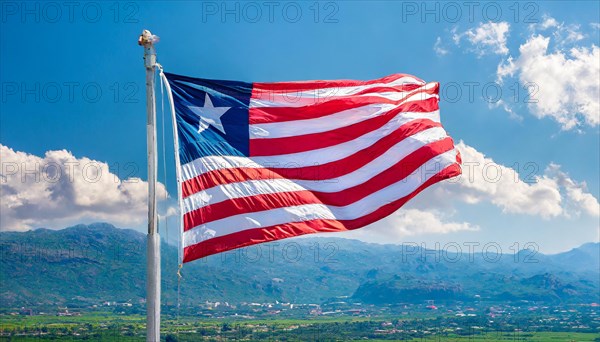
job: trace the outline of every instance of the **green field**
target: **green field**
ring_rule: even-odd
[[[549,332],[538,332],[536,333],[528,333],[512,334],[508,333],[500,334],[491,333],[486,336],[478,336],[446,337],[440,338],[438,337],[434,338],[414,339],[411,341],[446,341],[451,342],[455,341],[484,342],[509,341],[526,341],[539,342],[552,341],[559,342],[557,341],[566,342],[575,341],[579,342],[594,341],[598,341],[598,334],[588,333]]]
[[[392,329],[380,328],[390,319],[361,317],[351,318],[347,317],[302,319],[201,319],[189,317],[183,317],[179,319],[163,319],[163,338],[173,341],[346,341],[452,341],[492,342],[497,341],[579,341],[600,341],[600,335],[596,333],[523,331],[512,329],[501,331],[488,328],[470,327],[458,327],[454,323],[452,328],[436,325],[438,321],[426,319],[403,320]],[[127,341],[144,341],[145,317],[138,315],[117,315],[109,313],[90,313],[80,316],[61,317],[48,315],[36,316],[20,316],[4,315],[0,316],[0,341]]]

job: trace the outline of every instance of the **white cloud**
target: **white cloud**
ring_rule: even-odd
[[[446,217],[441,212],[434,210],[427,211],[411,208],[398,211],[381,221],[377,226],[388,227],[386,232],[398,236],[406,236],[429,233],[443,234],[461,231],[478,231],[479,227],[466,222],[456,222],[448,221]]]
[[[179,215],[179,211],[176,207],[170,206],[169,206],[165,215],[165,216],[169,217],[170,216],[174,216]]]
[[[411,204],[414,208],[422,210],[430,209],[447,211],[452,210],[452,202],[458,201],[469,204],[490,203],[498,207],[508,214],[520,214],[536,216],[546,219],[561,216],[567,217],[584,213],[593,217],[598,217],[598,203],[595,197],[587,192],[585,185],[570,179],[567,174],[562,172],[558,165],[552,164],[545,169],[537,167],[544,172],[536,176],[536,164],[520,165],[528,173],[524,176],[519,174],[518,170],[497,163],[492,159],[461,141],[456,146],[461,153],[463,174],[459,177],[434,186],[429,190],[416,197]]]
[[[560,170],[560,166],[555,164],[550,164],[546,170],[546,174],[550,175],[556,179],[559,185],[563,188],[565,193],[570,202],[569,205],[574,213],[578,215],[583,212],[591,216],[597,217],[600,216],[600,205],[598,201],[594,196],[587,192],[587,187],[586,182],[578,183],[569,178],[568,174]]]
[[[585,38],[584,34],[580,32],[580,25],[576,24],[570,24],[560,23],[554,18],[544,14],[542,23],[535,24],[531,24],[529,28],[533,33],[546,31],[552,28],[551,33],[559,47],[563,47],[568,44],[574,43],[581,40]]]
[[[448,202],[448,198],[470,204],[486,202],[501,208],[504,213],[536,215],[545,218],[555,217],[562,214],[561,197],[556,181],[544,176],[528,179],[526,183],[519,176],[518,172],[511,168],[497,163],[492,159],[461,141],[456,146],[461,153],[462,161],[462,175],[455,179],[443,183],[432,191],[427,193],[428,198],[423,198],[422,205],[426,206],[431,204],[438,205]]]
[[[530,111],[538,118],[549,117],[559,122],[564,130],[569,130],[585,123],[591,126],[597,126],[600,122],[600,49],[595,45],[588,47],[573,47],[567,52],[560,50],[553,52],[548,51],[550,38],[542,35],[532,35],[519,49],[520,55],[515,59],[510,57],[498,66],[497,73],[498,78],[501,82],[508,77],[517,77],[522,84],[532,83],[537,85],[535,94],[530,93],[532,102],[528,104]]]
[[[538,215],[545,218],[556,216],[562,214],[561,197],[556,181],[545,176],[540,176],[524,181],[520,178],[518,172],[511,168],[495,163],[492,159],[461,141],[457,145],[463,160],[463,173],[455,189],[451,189],[451,185],[448,186],[455,195],[468,203],[476,203],[482,201],[488,201],[501,208],[504,212],[511,213]]]
[[[449,50],[442,47],[441,37],[437,37],[436,41],[433,48],[434,50],[438,56],[443,56],[448,54],[449,52]]]
[[[561,44],[564,44],[576,42],[584,39],[585,37],[580,31],[579,33],[580,26],[578,25],[573,25],[575,26],[570,26],[566,28],[565,29],[566,34],[563,39],[563,37],[557,38],[560,40]]]
[[[553,17],[545,16],[544,17],[542,23],[538,24],[539,29],[544,30],[551,28],[557,27],[560,25],[559,24]],[[532,24],[534,27],[535,28],[535,24]]]
[[[407,206],[386,217],[381,220],[376,222],[361,229],[353,230],[348,232],[334,233],[334,236],[345,238],[358,239],[365,242],[382,243],[400,243],[405,242],[407,237],[412,236],[421,236],[427,234],[447,234],[464,231],[479,231],[481,227],[465,222],[455,222],[451,220],[453,215],[447,213],[447,210],[442,211],[432,207],[425,209],[416,209],[410,203]],[[321,236],[332,236],[331,233],[326,233]]]
[[[147,221],[147,183],[138,178],[130,178],[123,180],[111,172],[108,164],[85,158],[76,158],[67,150],[49,151],[42,157],[17,151],[0,144],[1,165],[0,190],[0,230],[25,230],[37,227],[59,228],[75,223],[97,221],[106,221],[122,226],[139,226]],[[165,188],[160,182],[157,188],[158,197],[163,199],[167,196]]]
[[[561,171],[558,165],[552,164],[545,169],[541,175],[521,176],[517,170],[497,163],[492,159],[461,141],[456,146],[461,153],[463,174],[459,177],[436,184],[427,189],[410,201],[407,205],[391,215],[362,229],[338,234],[339,237],[354,238],[369,242],[386,243],[400,243],[410,236],[430,234],[447,234],[464,231],[477,231],[481,228],[474,224],[455,219],[458,203],[474,204],[489,203],[499,208],[506,214],[529,215],[547,219],[559,217],[571,217],[583,214],[596,218],[600,215],[596,198],[588,192],[584,183],[578,183]],[[529,173],[537,170],[530,168],[534,164],[520,167]],[[461,213],[463,220],[468,214],[468,210]]]
[[[496,108],[500,107],[509,114],[509,118],[518,121],[523,121],[523,116],[519,115],[512,107],[509,103],[501,99],[500,99],[494,103],[489,103],[489,107],[492,108]]]
[[[473,46],[471,50],[481,56],[488,54],[506,55],[509,51],[506,45],[509,32],[510,26],[507,22],[502,22],[496,23],[491,22],[487,23],[481,23],[475,28],[470,29],[462,33],[457,33],[454,29],[453,40],[458,46],[464,37]]]

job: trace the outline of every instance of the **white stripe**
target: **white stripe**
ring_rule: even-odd
[[[249,168],[264,168],[264,166],[259,165],[248,157],[230,156],[207,156],[196,159],[181,166],[182,172],[181,171],[182,182],[196,177],[208,172],[218,170],[238,168],[242,167]]]
[[[238,198],[261,194],[268,194],[280,192],[305,190],[334,193],[362,184],[392,166],[423,146],[433,142],[441,140],[447,137],[446,131],[439,127],[434,127],[416,134],[401,141],[392,147],[383,154],[362,167],[352,172],[334,179],[312,181],[308,180],[279,179],[252,180],[215,186],[193,194],[183,200],[183,214],[211,204],[218,203],[229,199]]]
[[[218,203],[230,199],[245,197],[262,194],[268,194],[281,192],[298,191],[307,190],[289,179],[271,179],[269,180],[250,180],[243,182],[234,183],[219,185],[206,190],[201,191],[188,197],[183,200],[183,214],[203,207],[212,204]]]
[[[238,231],[271,226],[293,222],[299,222],[317,219],[336,219],[326,205],[318,204],[303,205],[278,208],[266,211],[231,216],[205,225],[201,225],[184,232],[184,247],[196,244],[209,238],[221,236],[233,233]]]
[[[343,207],[314,204],[274,209],[258,212],[235,215],[200,225],[184,232],[184,247],[190,246],[208,239],[250,229],[264,227],[293,222],[299,222],[318,219],[352,220],[368,215],[384,205],[409,195],[424,183],[445,168],[456,163],[456,150],[452,150],[436,156],[424,164],[415,172],[406,178],[387,187],[371,194],[360,200]]]
[[[400,105],[394,104],[376,103],[341,111],[327,116],[302,120],[296,120],[292,122],[279,122],[256,124],[249,125],[249,135],[251,139],[256,138],[274,138],[287,137],[308,134],[325,132],[354,124],[382,115]],[[439,96],[434,94],[420,93],[407,98],[402,104],[412,101],[420,101]],[[421,116],[426,117],[428,113],[424,112],[404,112],[403,114],[408,117],[413,116],[416,118]],[[439,110],[431,113],[438,113],[435,117],[439,120]]]
[[[350,96],[369,89],[386,86],[399,86],[413,84],[424,85],[424,83],[412,77],[403,77],[388,83],[378,83],[360,86],[319,88],[319,89],[299,91],[287,90],[261,90],[257,88],[252,90],[258,92],[258,98],[250,98],[250,108],[269,107],[301,107],[324,102],[336,97]],[[437,83],[429,83],[428,85],[434,86]]]

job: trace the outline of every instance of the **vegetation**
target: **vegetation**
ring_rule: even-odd
[[[199,260],[184,267],[182,281],[178,285],[176,248],[163,243],[163,341],[342,341],[600,341],[600,275],[599,244],[588,244],[559,255],[544,255],[527,249],[514,254],[487,255],[428,250],[413,246],[377,245],[348,240],[315,238],[288,240],[246,248]],[[116,228],[108,224],[78,225],[59,231],[40,229],[23,233],[0,231],[0,341],[145,341],[145,236],[137,232]]]
[[[507,320],[498,325],[485,324],[480,318],[454,318],[449,315],[415,319],[373,318],[317,318],[298,320],[267,319],[246,321],[230,319],[212,319],[199,321],[190,317],[175,319],[165,319],[162,331],[163,339],[169,342],[182,341],[232,341],[236,340],[255,341],[360,341],[487,341],[599,341],[598,330],[584,332],[562,331],[536,331],[530,327],[522,326],[516,329],[513,321]],[[91,314],[78,317],[35,316],[28,317],[18,316],[2,317],[0,341],[51,341],[55,340],[80,341],[90,340],[99,341],[144,341],[144,318],[140,316],[118,316],[110,314]]]

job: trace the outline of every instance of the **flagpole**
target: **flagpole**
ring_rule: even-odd
[[[156,191],[157,159],[156,152],[157,148],[156,133],[156,125],[155,90],[154,85],[156,61],[156,55],[154,44],[157,40],[155,36],[149,31],[145,29],[138,39],[138,44],[144,47],[144,63],[146,71],[146,97],[147,119],[147,146],[148,168],[148,223],[147,246],[147,281],[146,285],[147,325],[147,336],[146,340],[149,342],[156,342],[160,341],[160,314],[161,292],[160,239],[156,226],[157,220],[157,202]]]

